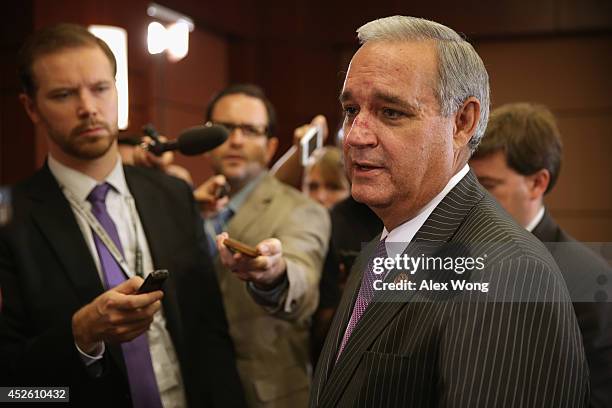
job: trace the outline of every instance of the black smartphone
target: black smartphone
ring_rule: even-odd
[[[163,284],[169,275],[168,270],[164,269],[160,269],[152,272],[148,275],[143,283],[139,289],[137,293],[140,294],[152,292],[158,290],[162,290]]]

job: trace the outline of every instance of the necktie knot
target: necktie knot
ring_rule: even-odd
[[[107,182],[100,184],[95,186],[91,191],[87,197],[88,201],[93,204],[97,204],[104,203],[107,195],[111,187]]]

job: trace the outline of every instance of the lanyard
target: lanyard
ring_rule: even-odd
[[[133,274],[126,260],[121,252],[110,237],[105,229],[94,215],[78,201],[71,191],[64,187],[63,188],[65,195],[72,206],[86,221],[93,231],[104,244],[128,278]],[[130,216],[134,232],[135,242],[135,273],[139,276],[143,277],[143,260],[142,251],[139,244],[138,235],[138,229],[136,223],[137,215],[133,199],[132,197],[125,197],[130,211]]]

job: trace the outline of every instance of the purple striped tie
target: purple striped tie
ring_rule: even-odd
[[[362,278],[361,286],[348,324],[343,337],[336,359],[337,362],[346,345],[351,335],[369,304],[373,297],[374,293],[373,284],[376,278],[382,279],[383,275],[378,275],[373,272],[373,263],[375,258],[386,258],[387,256],[385,242],[385,238],[378,243],[373,255],[370,259],[366,270]]]
[[[137,408],[162,408],[160,397],[154,372],[146,333],[144,333],[133,340],[121,344],[123,355],[127,370],[133,406]],[[107,194],[111,187],[107,182],[96,186],[90,193],[86,199],[92,204],[92,212],[112,240],[119,251],[123,254],[123,250],[116,227],[106,209],[105,201]],[[118,263],[94,231],[93,235],[107,289],[113,288],[126,280],[126,277]]]

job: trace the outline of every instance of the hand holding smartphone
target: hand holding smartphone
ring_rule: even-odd
[[[255,248],[239,241],[230,238],[226,238],[222,243],[227,247],[233,252],[238,252],[251,257],[256,257],[260,255],[259,251]]]
[[[301,162],[302,166],[307,166],[309,161],[310,157],[315,150],[323,146],[323,133],[321,128],[318,124],[310,128],[306,133],[300,140],[301,154]]]
[[[148,275],[143,283],[138,290],[137,294],[149,293],[154,291],[163,289],[163,284],[169,276],[168,270],[164,269],[160,269],[152,272]]]

